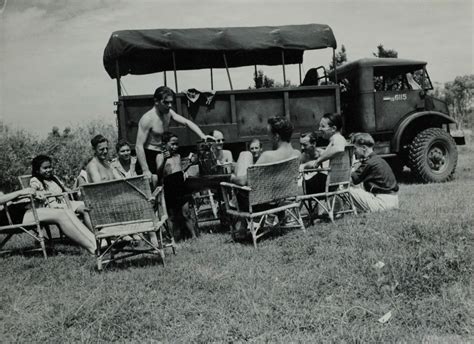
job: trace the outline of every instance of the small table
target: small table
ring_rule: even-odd
[[[231,175],[229,174],[218,174],[214,175],[207,175],[192,177],[188,177],[186,180],[186,188],[192,193],[208,190],[209,195],[197,196],[198,199],[209,198],[210,208],[211,209],[205,208],[204,213],[209,215],[202,219],[198,218],[200,214],[196,203],[193,206],[197,224],[202,223],[207,223],[219,221],[223,230],[227,227],[221,216],[223,212],[221,208],[222,194],[220,186],[220,182],[229,182]],[[196,197],[193,197],[195,203],[197,202]],[[208,213],[212,209],[212,214]],[[214,204],[214,198],[216,202]],[[215,198],[212,196],[215,195]]]

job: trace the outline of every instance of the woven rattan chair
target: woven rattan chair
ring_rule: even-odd
[[[224,199],[225,211],[230,220],[233,239],[240,230],[236,224],[245,225],[252,237],[254,247],[257,247],[257,240],[271,230],[277,228],[300,228],[304,230],[304,225],[299,210],[299,203],[297,199],[298,188],[297,184],[299,161],[296,157],[276,163],[249,166],[247,173],[247,187],[225,182],[221,183],[222,192]],[[229,194],[233,195],[234,199],[248,199],[248,209],[237,202],[235,209],[229,202]],[[255,210],[255,207],[265,205],[265,210]]]
[[[152,196],[148,179],[143,176],[98,183],[87,184],[81,186],[81,191],[93,225],[97,244],[97,268],[102,271],[103,266],[110,262],[141,254],[148,253],[160,255],[164,265],[165,247],[172,247],[174,252],[174,239],[170,237],[169,242],[165,244],[163,237],[163,228],[168,218],[162,188],[157,189]],[[127,239],[138,235],[146,247],[142,248],[125,245]],[[105,249],[101,249],[104,239],[110,245]],[[153,205],[154,198],[156,203]]]
[[[44,237],[43,238],[43,233],[35,206],[33,196],[23,196],[16,201],[21,202],[28,201],[30,207],[33,213],[34,222],[28,223],[23,222],[21,223],[17,223],[13,221],[8,208],[12,206],[15,202],[10,202],[0,207],[0,211],[5,213],[5,217],[9,224],[0,226],[0,234],[5,236],[0,243],[0,249],[2,253],[13,251],[11,250],[2,250],[6,243],[16,234],[27,234],[31,237],[41,246],[27,251],[34,251],[41,250],[45,259],[46,259],[47,255]]]
[[[348,145],[343,152],[334,157],[330,161],[329,168],[304,169],[303,173],[327,172],[328,176],[326,180],[325,191],[321,193],[311,194],[307,194],[306,189],[306,179],[303,177],[303,189],[304,195],[297,197],[307,209],[309,216],[309,222],[312,224],[317,215],[318,207],[322,209],[323,213],[327,213],[331,221],[334,223],[334,217],[338,214],[351,213],[358,214],[349,190],[351,179],[351,172],[353,157],[353,146]],[[339,198],[340,209],[336,209],[336,202]]]

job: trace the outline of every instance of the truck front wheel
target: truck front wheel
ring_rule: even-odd
[[[434,182],[444,182],[452,179],[457,163],[458,155],[454,139],[445,131],[439,128],[428,128],[417,135],[412,142],[409,148],[408,160],[411,171],[418,179],[425,183]]]

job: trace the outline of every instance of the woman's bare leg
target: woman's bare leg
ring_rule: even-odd
[[[67,237],[68,237],[93,254],[96,252],[96,242],[94,234],[82,223],[72,210],[66,209],[44,208],[38,208],[37,210],[38,216],[41,222],[58,225]],[[34,221],[32,210],[28,210],[24,216],[24,221],[29,222]]]

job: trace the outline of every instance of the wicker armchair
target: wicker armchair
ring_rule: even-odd
[[[40,247],[29,250],[30,251],[34,251],[41,250],[45,259],[47,258],[47,254],[43,232],[41,228],[40,221],[35,206],[33,196],[24,196],[19,198],[13,202],[9,202],[1,206],[0,207],[0,212],[4,212],[8,223],[9,224],[0,226],[0,235],[6,235],[0,243],[0,249],[2,253],[8,252],[12,250],[2,250],[6,243],[16,234],[27,234],[39,243]],[[8,208],[16,203],[20,203],[22,202],[27,202],[32,210],[34,221],[29,223],[20,222],[20,223],[13,221]]]
[[[162,188],[157,189],[152,196],[148,179],[143,176],[97,183],[86,184],[81,186],[81,191],[93,225],[97,244],[97,267],[101,271],[104,264],[144,253],[159,254],[164,265],[165,247],[175,248],[174,241],[171,235],[169,242],[165,244],[163,237],[163,229],[168,218]],[[138,235],[146,247],[142,248],[127,245],[126,239]],[[110,245],[105,249],[101,248],[104,240]],[[153,200],[157,202],[154,207]]]
[[[304,194],[298,197],[302,204],[307,209],[309,216],[309,221],[312,225],[317,214],[318,208],[320,206],[324,213],[327,213],[332,223],[334,223],[334,217],[338,214],[351,213],[358,214],[349,190],[351,179],[351,171],[353,159],[353,146],[348,145],[343,152],[331,159],[329,168],[325,168],[307,169],[301,172],[304,174],[319,172],[327,172],[328,176],[326,180],[325,191],[321,193],[311,194],[307,194],[305,177],[303,180],[303,190]],[[336,201],[340,199],[340,209],[336,209]]]
[[[232,235],[234,239],[239,231],[248,230],[252,237],[254,247],[257,247],[257,240],[274,228],[298,228],[305,229],[299,210],[300,205],[297,199],[298,188],[297,184],[299,161],[298,157],[275,163],[249,166],[247,173],[248,186],[240,186],[235,184],[223,182],[221,184],[225,207],[225,211],[230,220]],[[230,203],[229,194],[233,195],[234,199],[248,199],[248,204],[241,204],[237,203],[235,208]],[[263,205],[265,206],[265,210],[255,209]],[[238,224],[243,226],[238,228]]]

